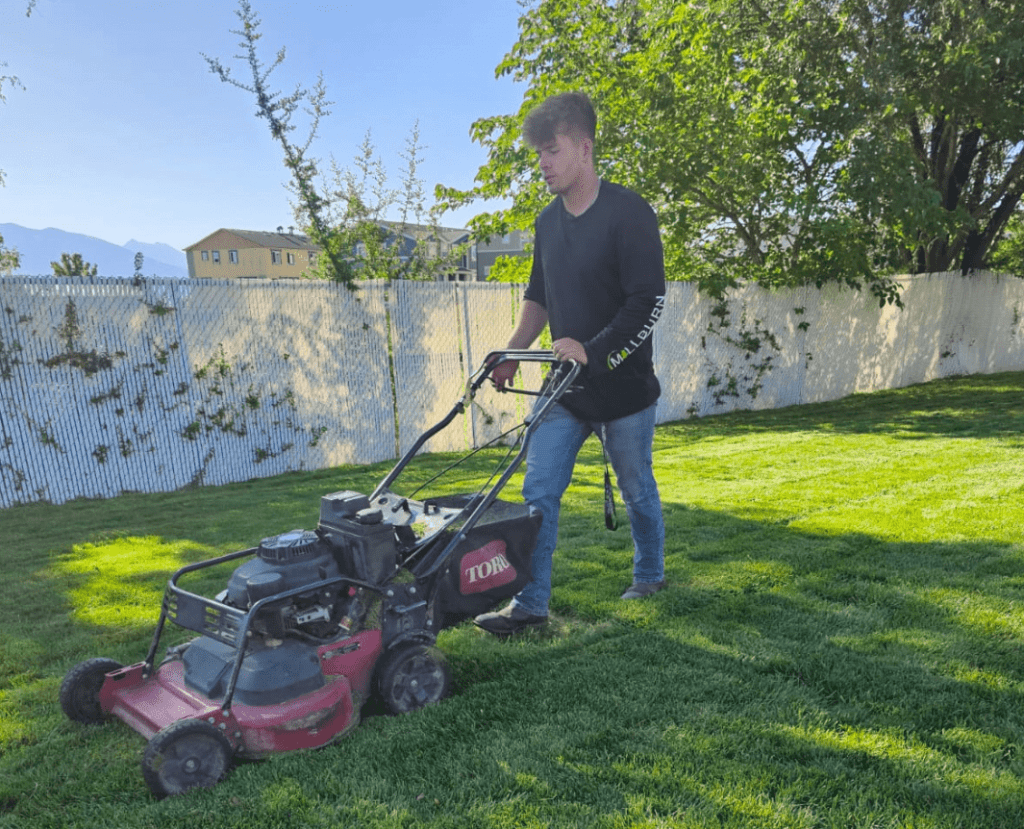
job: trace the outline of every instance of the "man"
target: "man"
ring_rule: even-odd
[[[554,355],[559,361],[575,360],[583,366],[579,391],[568,392],[535,431],[529,449],[522,496],[542,513],[542,525],[533,558],[533,580],[503,610],[478,616],[474,622],[486,631],[503,636],[546,623],[551,589],[552,558],[556,543],[561,498],[571,479],[578,451],[591,431],[601,438],[618,480],[634,541],[633,584],[620,598],[635,599],[651,595],[664,587],[664,527],[660,498],[652,470],[652,448],[659,384],[653,372],[651,330],[664,305],[664,255],[654,211],[637,193],[598,178],[594,164],[596,117],[589,98],[580,92],[552,96],[526,116],[523,138],[535,149],[541,174],[555,198],[535,221],[535,245],[530,282],[509,349],[528,348],[549,324]],[[491,376],[500,389],[510,382],[518,366],[510,361],[498,367]]]

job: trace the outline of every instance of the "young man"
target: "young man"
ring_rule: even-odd
[[[651,331],[663,308],[665,288],[662,247],[655,213],[642,197],[623,187],[599,179],[594,164],[596,117],[589,98],[580,92],[552,96],[526,116],[523,137],[535,149],[541,173],[555,198],[535,221],[535,246],[530,281],[516,328],[507,346],[512,349],[528,348],[549,324],[555,358],[582,363],[581,389],[568,392],[535,431],[530,445],[523,488],[524,499],[539,509],[543,519],[533,559],[533,580],[503,610],[478,616],[475,623],[499,637],[546,623],[551,589],[552,556],[556,545],[561,497],[570,482],[578,451],[591,431],[602,440],[617,477],[634,541],[633,584],[622,596],[623,600],[649,596],[664,587],[664,527],[660,498],[652,470],[652,448],[659,384],[653,372]],[[494,370],[493,379],[500,388],[509,383],[518,366],[507,362]]]

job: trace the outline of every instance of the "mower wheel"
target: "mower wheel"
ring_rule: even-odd
[[[106,674],[121,669],[122,665],[113,659],[98,657],[79,663],[68,672],[60,686],[59,699],[62,710],[69,719],[86,724],[98,724],[106,719],[105,712],[100,708],[99,693],[104,683]]]
[[[436,648],[417,643],[408,643],[396,647],[383,656],[378,672],[378,691],[388,711],[393,714],[402,714],[412,712],[439,701],[445,696],[449,688],[450,674],[443,656]]]
[[[202,720],[184,719],[168,725],[151,738],[143,754],[142,763],[143,776],[152,793],[158,798],[180,794],[197,787],[208,788],[216,784],[227,772],[231,764],[233,750],[229,741],[215,726]]]

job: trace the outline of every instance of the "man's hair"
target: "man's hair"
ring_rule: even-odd
[[[589,97],[582,92],[568,92],[549,97],[526,116],[523,127],[523,135],[528,144],[535,148],[545,145],[554,140],[557,134],[565,134],[577,141],[585,137],[594,140],[596,136],[596,115]]]

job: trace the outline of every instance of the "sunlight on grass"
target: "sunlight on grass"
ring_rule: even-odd
[[[70,554],[60,559],[55,565],[55,571],[73,577],[68,599],[76,622],[88,625],[126,627],[152,624],[158,616],[162,597],[169,576],[186,563],[196,559],[196,552],[205,548],[190,540],[166,541],[158,536],[119,538],[105,542],[74,545]],[[206,548],[211,557],[217,553]]]
[[[975,590],[971,591],[941,589],[929,591],[922,591],[920,595],[924,601],[931,602],[947,611],[954,622],[981,636],[1019,639],[1024,637],[1024,616],[1020,603],[1005,599],[989,597]]]
[[[809,746],[834,752],[853,759],[860,755],[891,764],[901,777],[935,781],[954,789],[963,789],[988,797],[1021,796],[1024,792],[1024,780],[1009,770],[985,768],[975,764],[966,764],[911,737],[902,731],[870,730],[852,727],[833,730],[810,726],[794,726],[778,725],[776,729],[779,733],[804,742]],[[996,738],[960,728],[951,733],[951,740],[963,741],[970,735],[970,741],[977,741],[992,747]]]

